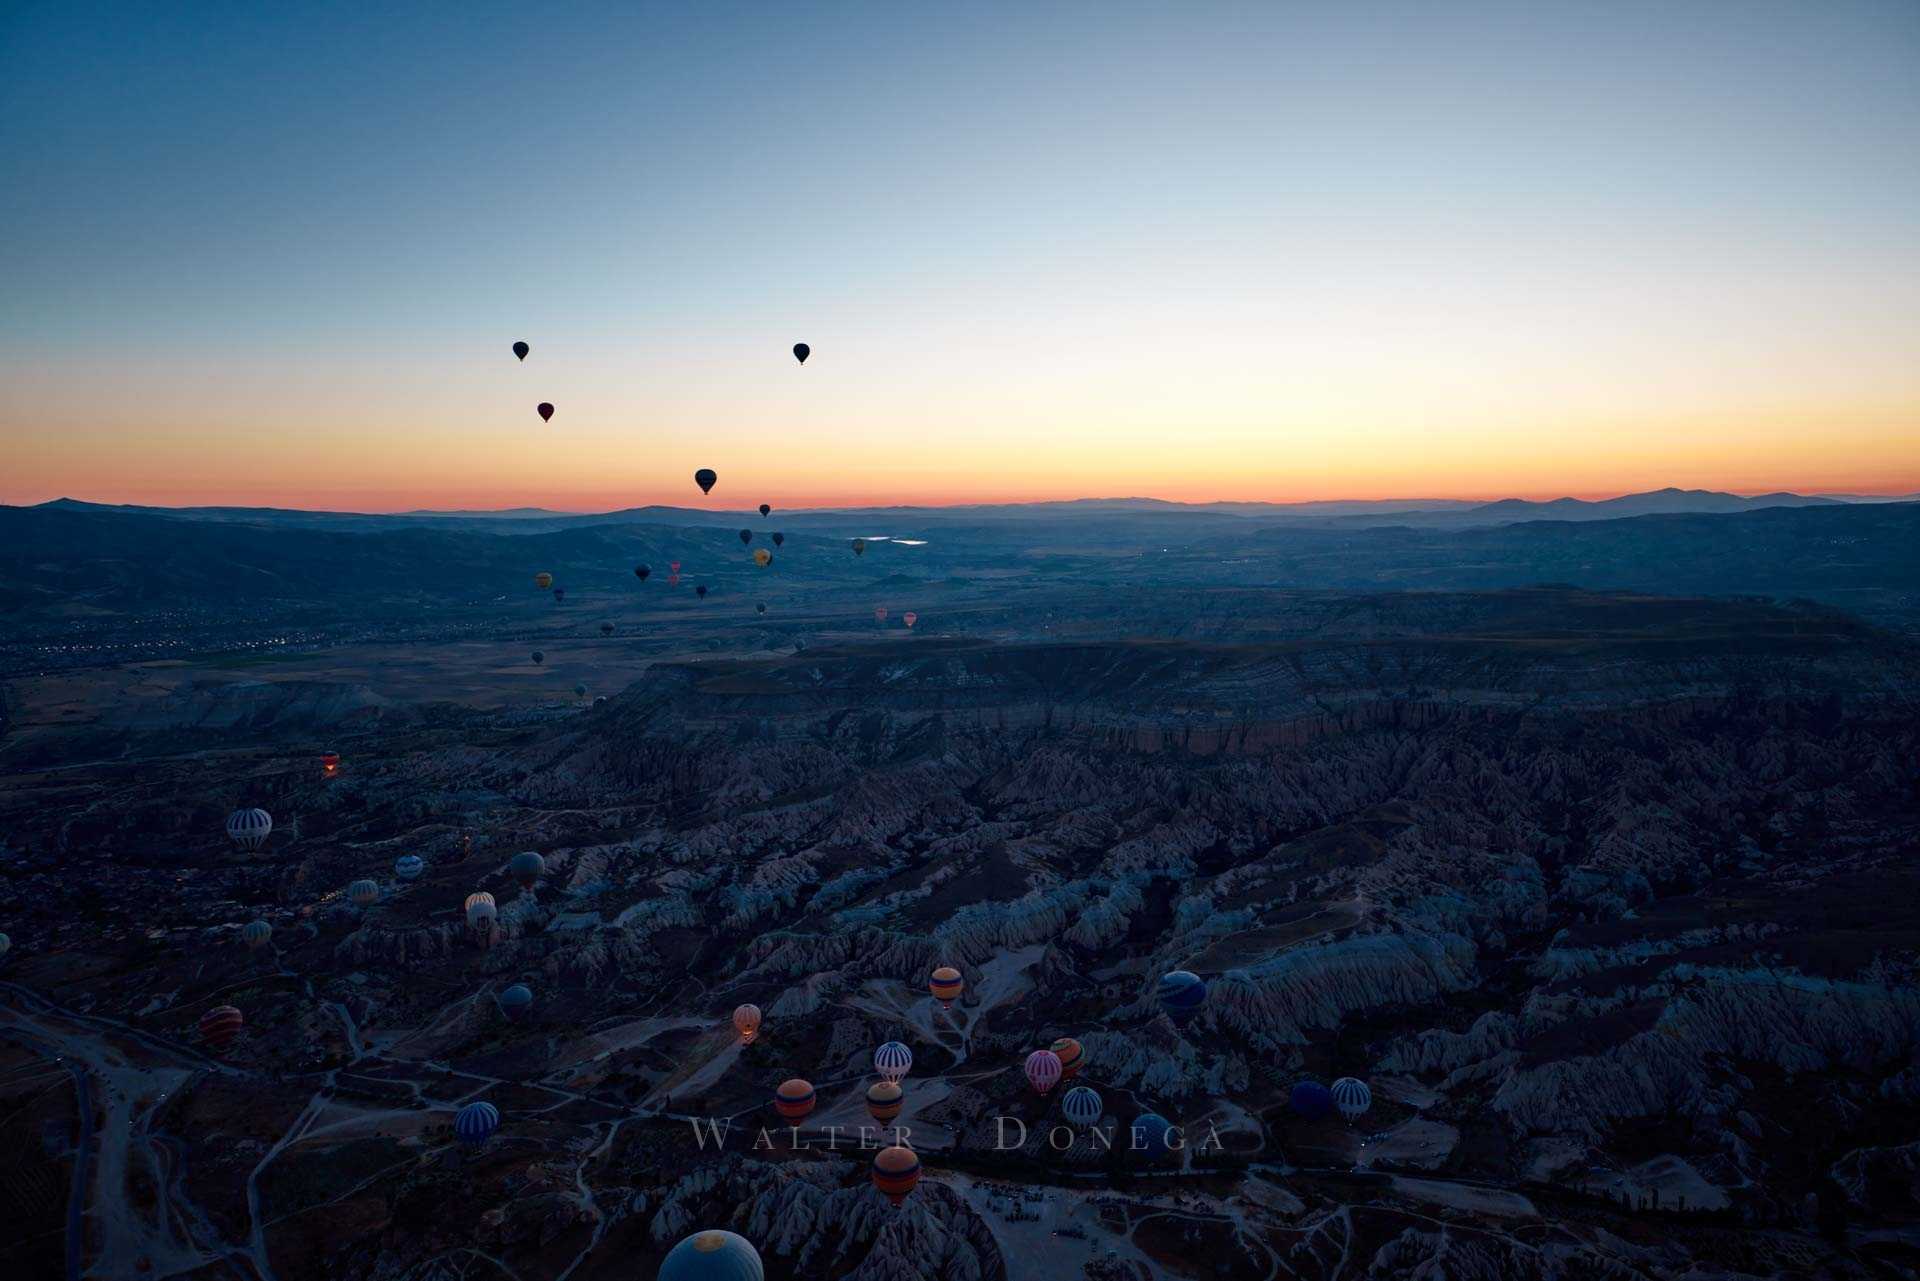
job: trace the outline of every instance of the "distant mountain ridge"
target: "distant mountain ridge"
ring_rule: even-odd
[[[1787,491],[1748,496],[1719,491],[1670,487],[1597,500],[1564,497],[1545,501],[1510,498],[1487,502],[1453,499],[1320,500],[1292,503],[1232,502],[1189,503],[1141,496],[988,504],[854,506],[780,509],[770,522],[816,525],[871,519],[980,523],[1084,518],[1239,521],[1251,520],[1343,526],[1401,524],[1458,528],[1536,520],[1600,520],[1651,514],[1721,514],[1774,508],[1906,501],[1919,496],[1804,495]],[[342,512],[268,507],[195,506],[174,508],[127,504],[102,504],[64,497],[38,505],[37,510],[104,512],[196,520],[295,526],[372,529],[425,524],[482,528],[506,523],[516,532],[552,531],[574,527],[631,523],[718,526],[765,524],[750,507],[737,510],[648,505],[597,513],[569,513],[534,507],[493,510],[416,509],[397,513]]]

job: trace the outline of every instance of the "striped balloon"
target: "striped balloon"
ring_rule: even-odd
[[[877,1123],[886,1124],[898,1117],[903,1105],[903,1089],[897,1081],[887,1080],[874,1083],[869,1087],[866,1094],[868,1110]]]
[[[813,1111],[816,1100],[815,1091],[809,1082],[800,1078],[792,1078],[782,1083],[776,1091],[775,1106],[779,1115],[790,1121],[802,1120]]]
[[[476,1144],[485,1142],[498,1128],[500,1121],[500,1113],[494,1105],[485,1101],[475,1101],[461,1108],[455,1117],[454,1130],[457,1139],[463,1143]]]
[[[405,855],[398,859],[395,864],[394,871],[396,878],[402,881],[412,881],[416,879],[423,873],[425,866],[424,860],[416,855]]]
[[[758,1006],[749,1003],[738,1006],[733,1013],[733,1024],[744,1044],[752,1044],[762,1023],[762,1012]]]
[[[1060,1058],[1050,1050],[1035,1050],[1026,1058],[1024,1068],[1028,1081],[1038,1093],[1045,1095],[1060,1081],[1063,1071]]]
[[[1162,1007],[1175,1022],[1185,1022],[1198,1011],[1206,999],[1207,991],[1204,981],[1194,973],[1177,969],[1163,976],[1158,984],[1157,995]]]
[[[920,1180],[921,1169],[919,1159],[909,1147],[891,1146],[877,1153],[872,1165],[872,1178],[874,1184],[897,1208]]]
[[[379,901],[380,893],[377,883],[369,879],[355,880],[348,888],[349,899],[357,906],[370,907]]]
[[[890,1041],[881,1045],[875,1052],[873,1062],[876,1073],[886,1080],[896,1082],[904,1078],[910,1071],[913,1059],[911,1049],[899,1041]]]
[[[1070,1080],[1076,1076],[1082,1067],[1083,1059],[1083,1048],[1077,1040],[1069,1037],[1055,1040],[1050,1047],[1061,1061],[1063,1072],[1063,1079]]]
[[[1372,1100],[1370,1088],[1361,1080],[1350,1077],[1337,1079],[1331,1088],[1334,1104],[1347,1120],[1352,1121],[1363,1115],[1370,1109]]]
[[[272,927],[267,921],[255,919],[244,926],[241,932],[242,939],[250,950],[258,950],[268,943],[272,934]]]
[[[657,1281],[764,1281],[764,1268],[757,1250],[743,1237],[725,1230],[705,1230],[684,1238],[665,1258],[657,1275]]]
[[[933,971],[929,983],[929,989],[933,997],[939,1001],[944,1009],[951,1009],[952,1004],[962,993],[964,985],[960,971],[950,966],[940,966]]]
[[[1083,1127],[1089,1127],[1097,1123],[1103,1114],[1103,1101],[1096,1091],[1086,1086],[1077,1086],[1066,1093],[1061,1102],[1062,1113],[1070,1123]]]
[[[252,808],[233,811],[226,823],[226,834],[243,849],[250,851],[258,851],[268,838],[273,826],[271,817],[265,809]]]
[[[224,1049],[236,1039],[244,1027],[244,1017],[239,1009],[230,1005],[222,1005],[206,1011],[198,1022],[198,1032],[203,1042],[215,1051]]]

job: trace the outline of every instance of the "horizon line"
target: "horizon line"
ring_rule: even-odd
[[[1663,486],[1656,489],[1575,493],[1546,491],[1549,496],[1504,493],[1493,496],[1424,494],[1320,499],[1169,499],[1147,494],[965,500],[945,503],[860,501],[774,508],[786,514],[831,514],[869,509],[936,511],[959,511],[989,507],[1030,507],[1107,503],[1151,503],[1178,508],[1241,507],[1312,508],[1358,503],[1420,503],[1489,505],[1502,502],[1552,503],[1566,501],[1593,503],[1664,493],[1709,493],[1749,499],[1779,495],[1810,499],[1920,499],[1920,481],[1902,485],[1858,487],[1839,492],[1810,489],[1750,489]],[[272,510],[309,514],[376,516],[498,515],[515,512],[535,512],[560,516],[599,516],[652,508],[707,512],[754,511],[758,504],[743,505],[661,502],[642,502],[619,506],[549,506],[532,501],[496,506],[457,505],[442,507],[407,505],[368,508],[288,505],[270,502],[225,501],[199,502],[109,501],[62,495],[36,502],[0,503],[29,509],[63,503],[176,511],[214,509]]]

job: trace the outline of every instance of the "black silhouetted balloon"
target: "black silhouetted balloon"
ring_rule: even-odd
[[[705,584],[701,584],[696,587],[696,593],[698,597],[704,599],[708,593],[708,588]]]
[[[737,532],[741,542],[745,545],[750,544],[753,535],[751,529],[742,529]]]
[[[524,361],[530,351],[529,345],[523,341],[516,341],[512,346],[513,352],[519,360]]]
[[[771,535],[772,540],[776,547],[784,545],[784,534],[781,532],[776,532]]]
[[[544,662],[544,652],[536,650],[532,652],[531,657],[534,664],[539,665]]]
[[[565,589],[556,587],[553,591],[553,595],[556,602],[564,601],[565,596]]]
[[[649,565],[642,564],[636,567],[634,571],[637,578],[644,582],[649,577],[652,571]]]
[[[554,413],[554,406],[550,403],[542,402],[537,407],[537,411],[540,417],[545,421],[549,421]]]
[[[614,631],[614,625],[609,622],[603,622],[600,626],[601,633],[604,635],[611,635]]]
[[[759,507],[759,512],[763,518],[767,517],[771,510],[770,505],[766,503],[762,503]]]
[[[756,605],[757,613],[763,615],[767,612],[767,607],[763,602]]]
[[[694,478],[696,483],[703,493],[709,493],[717,482],[717,475],[713,470],[704,468],[696,471]]]
[[[866,540],[862,538],[856,538],[851,541],[851,548],[855,555],[859,556],[863,555],[867,545]]]
[[[805,343],[797,343],[792,350],[796,358],[800,363],[804,364],[810,354],[810,347]]]

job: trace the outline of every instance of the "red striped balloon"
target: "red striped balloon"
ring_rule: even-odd
[[[872,1165],[872,1180],[875,1185],[897,1208],[916,1185],[921,1177],[921,1166],[916,1154],[909,1148],[902,1146],[891,1146],[877,1153]]]
[[[234,1041],[244,1027],[244,1017],[239,1009],[228,1004],[209,1009],[198,1021],[198,1031],[203,1042],[215,1051],[223,1049]]]
[[[808,1081],[800,1078],[793,1078],[782,1083],[776,1091],[775,1106],[780,1116],[791,1121],[801,1120],[813,1111],[816,1100],[815,1091]]]

